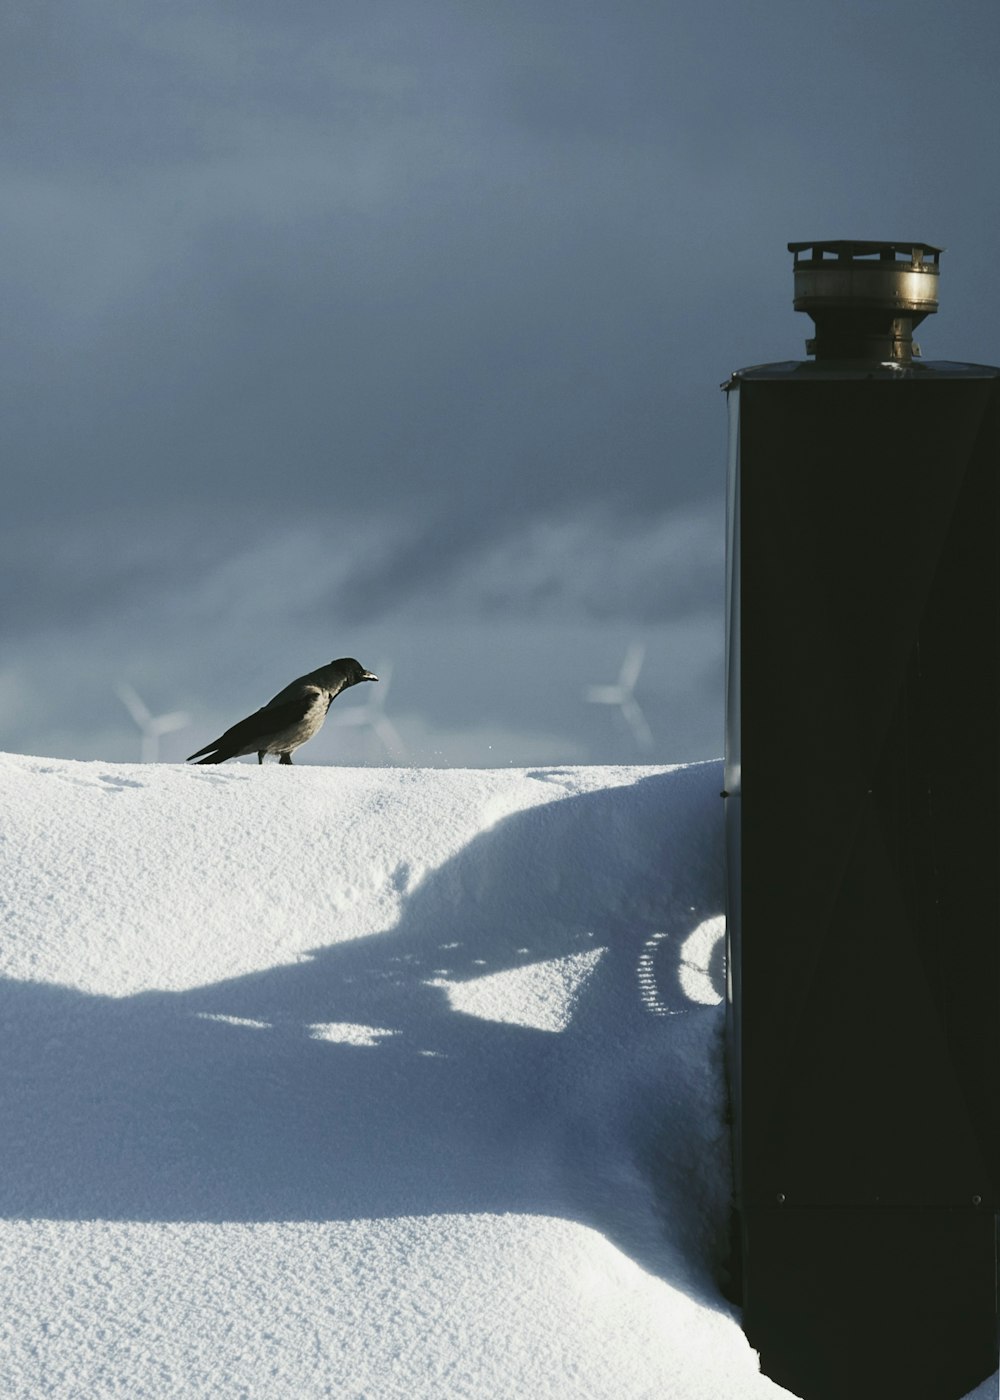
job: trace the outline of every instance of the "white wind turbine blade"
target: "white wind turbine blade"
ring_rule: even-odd
[[[328,723],[340,727],[351,727],[367,725],[370,721],[367,704],[363,703],[344,707],[332,711],[328,716]]]
[[[587,688],[585,697],[588,702],[593,703],[616,705],[621,705],[624,698],[624,693],[620,685],[592,685]]]
[[[190,716],[185,712],[172,712],[149,720],[149,733],[158,736],[184,728],[190,721]]]
[[[645,653],[645,645],[640,642],[632,642],[628,647],[619,678],[619,685],[630,694],[634,689],[643,665]]]
[[[133,687],[123,682],[115,686],[116,692],[138,728],[144,732],[152,717],[149,711]]]
[[[653,746],[653,736],[647,721],[637,701],[630,697],[622,704],[622,712],[632,732],[638,746],[643,749],[647,749]]]
[[[140,753],[142,762],[156,762],[158,757],[159,739],[162,735],[184,727],[189,723],[190,716],[184,712],[172,712],[159,716],[153,716],[134,688],[126,683],[121,683],[114,688],[141,733],[141,744]]]
[[[633,692],[644,662],[645,645],[634,640],[628,647],[620,670],[617,684],[589,685],[585,691],[585,699],[589,702],[616,706],[620,709],[638,747],[646,749],[653,745],[653,736],[644,714]]]

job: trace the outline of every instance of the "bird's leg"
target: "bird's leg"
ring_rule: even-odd
[[[258,751],[258,764],[263,766],[264,756],[264,751]]]
[[[291,765],[292,763],[291,753],[286,751],[282,753],[279,760],[280,764],[286,764]]]

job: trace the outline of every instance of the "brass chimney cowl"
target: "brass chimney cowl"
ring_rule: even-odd
[[[788,250],[794,254],[794,308],[812,316],[817,334],[806,342],[807,353],[821,360],[909,363],[921,351],[912,341],[913,328],[938,308],[939,247],[916,242],[870,242],[839,240],[788,243]]]

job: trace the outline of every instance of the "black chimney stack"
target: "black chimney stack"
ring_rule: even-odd
[[[729,1049],[736,1189],[736,1248],[746,1331],[767,1374],[805,1400],[957,1400],[997,1367],[997,1212],[1000,1207],[1000,368],[916,359],[911,330],[936,307],[940,249],[923,243],[793,242],[795,306],[814,318],[813,360],[741,369],[727,384],[732,422],[729,490],[726,795],[728,853]]]

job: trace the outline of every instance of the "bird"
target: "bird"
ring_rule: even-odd
[[[189,756],[188,762],[196,760],[201,764],[218,764],[234,757],[256,753],[259,764],[263,764],[265,754],[280,754],[280,764],[292,764],[292,751],[314,736],[321,728],[332,700],[345,689],[363,681],[377,681],[378,677],[365,669],[354,658],[341,658],[293,680],[258,711],[229,728],[216,740]]]

